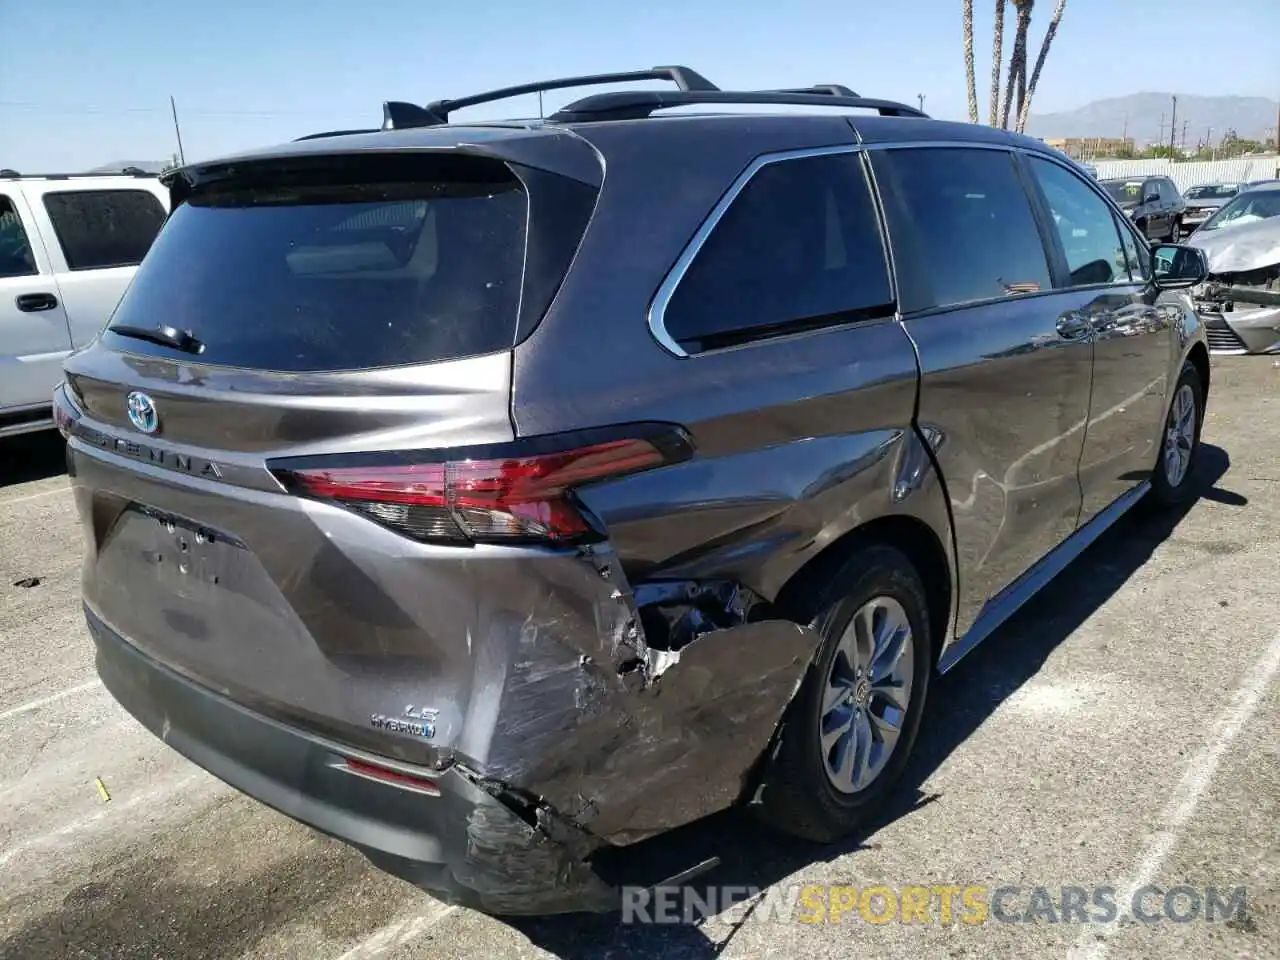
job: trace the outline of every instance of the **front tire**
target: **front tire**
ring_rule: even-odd
[[[1193,364],[1186,362],[1183,367],[1175,387],[1161,437],[1159,460],[1153,472],[1151,495],[1158,505],[1169,507],[1185,504],[1194,494],[1193,474],[1200,447],[1200,439],[1204,415],[1204,392],[1199,373]]]
[[[1171,224],[1171,228],[1170,232],[1169,241],[1173,243],[1177,243],[1181,240],[1182,234],[1182,223],[1180,218],[1174,218]]]
[[[759,804],[752,808],[768,824],[789,834],[824,843],[848,834],[882,807],[907,763],[917,735],[934,664],[932,634],[923,586],[909,559],[895,548],[872,544],[853,553],[811,600],[812,614],[796,611],[798,620],[811,623],[824,639],[785,720],[775,749],[766,766]]]

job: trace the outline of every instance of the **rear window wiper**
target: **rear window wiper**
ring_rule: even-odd
[[[203,351],[205,345],[189,332],[168,326],[160,325],[153,327],[127,325],[109,326],[109,331],[121,336],[144,340],[197,355]]]

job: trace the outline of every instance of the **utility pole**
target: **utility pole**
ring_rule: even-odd
[[[924,112],[925,95],[922,92],[917,95],[919,106],[920,112]]]
[[[1172,98],[1172,114],[1170,130],[1170,139],[1169,143],[1170,153],[1170,158],[1172,161],[1175,151],[1175,143],[1177,124],[1176,125],[1177,107],[1177,98],[1175,94]]]
[[[539,110],[539,117],[540,119],[544,118],[543,95],[543,91],[539,90],[538,92]]]
[[[1185,153],[1186,147],[1187,129],[1189,124],[1189,120],[1184,120],[1181,138],[1181,148]]]
[[[1128,122],[1129,117],[1128,112],[1124,113],[1123,125],[1122,140],[1127,140]]]
[[[1206,141],[1206,145],[1210,151],[1211,155],[1211,160],[1216,160],[1216,149],[1214,146],[1212,139],[1213,128],[1211,126],[1207,128]]]
[[[180,164],[185,166],[185,158],[174,96],[170,95],[171,110],[177,142],[179,160]]]

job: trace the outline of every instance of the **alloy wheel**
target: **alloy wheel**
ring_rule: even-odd
[[[1183,383],[1175,394],[1167,422],[1164,449],[1164,463],[1166,479],[1170,487],[1176,488],[1183,482],[1188,471],[1194,446],[1197,422],[1196,400],[1191,385]]]
[[[915,647],[913,631],[904,607],[892,597],[880,596],[869,600],[854,613],[840,640],[830,666],[823,696],[820,726],[820,747],[829,781],[839,792],[850,794],[861,792],[873,783],[886,766],[893,753],[907,715],[913,683]]]

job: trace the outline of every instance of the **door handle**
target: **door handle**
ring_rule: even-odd
[[[58,301],[54,295],[49,293],[32,293],[15,296],[15,304],[20,311],[27,312],[35,312],[51,310],[57,307]]]
[[[1078,340],[1089,336],[1093,328],[1089,320],[1079,314],[1073,313],[1068,313],[1059,317],[1056,326],[1058,334],[1063,340]]]

